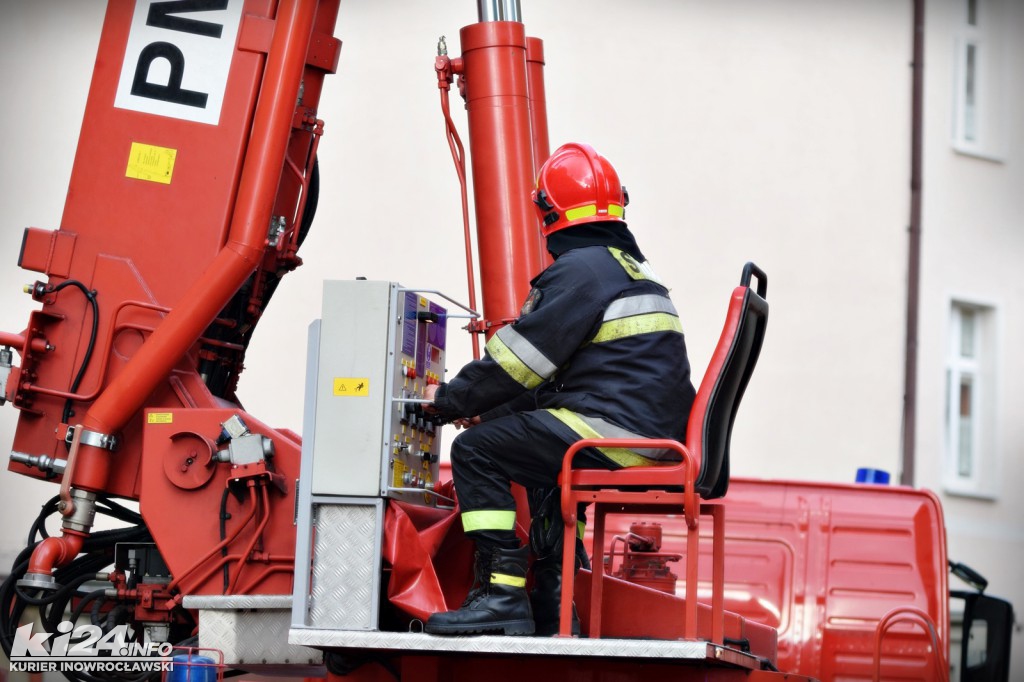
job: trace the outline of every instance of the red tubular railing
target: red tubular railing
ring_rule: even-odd
[[[569,636],[574,583],[574,538],[576,530],[576,507],[578,502],[595,502],[594,517],[594,540],[595,562],[603,561],[604,512],[601,503],[644,503],[637,492],[620,492],[611,488],[620,485],[658,486],[664,492],[665,485],[682,486],[683,513],[687,528],[687,551],[684,636],[690,640],[697,635],[698,520],[701,513],[700,498],[695,486],[697,459],[678,441],[666,439],[610,439],[583,439],[572,444],[566,451],[559,481],[561,486],[561,509],[564,523],[562,568],[563,592],[560,607],[560,636]],[[584,447],[639,449],[668,449],[678,453],[682,459],[679,463],[657,467],[640,467],[626,468],[612,472],[600,470],[575,470],[578,480],[574,481],[572,463],[575,454]],[[603,569],[600,563],[595,563],[591,589],[591,637],[600,637]],[[721,616],[716,616],[713,628],[716,635],[722,630]]]
[[[883,616],[876,626],[874,641],[873,670],[873,678],[874,682],[881,680],[882,642],[888,630],[894,625],[901,622],[915,623],[925,630],[930,639],[933,652],[931,659],[934,669],[935,679],[942,679],[948,676],[949,669],[946,659],[945,651],[935,625],[928,613],[916,607],[908,606],[900,606],[892,609]]]

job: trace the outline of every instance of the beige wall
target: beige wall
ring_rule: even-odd
[[[674,289],[698,379],[716,341],[729,293],[747,259],[767,270],[772,317],[765,348],[734,433],[734,474],[851,482],[859,465],[898,471],[900,458],[910,115],[910,2],[774,0],[687,1],[521,0],[528,32],[545,40],[552,145],[575,139],[591,142],[615,163],[630,193],[629,221],[655,266]],[[440,117],[432,66],[436,36],[445,33],[453,55],[458,52],[458,28],[475,20],[474,1],[343,3],[337,34],[344,40],[340,70],[326,85],[321,114],[328,126],[320,149],[323,192],[316,226],[305,247],[306,265],[284,281],[250,349],[241,391],[247,409],[269,423],[301,430],[305,327],[319,312],[320,281],[327,278],[397,279],[408,285],[437,287],[465,297],[458,193]],[[1007,375],[1000,392],[1003,458],[1011,481],[1022,482],[1016,451],[1024,440],[1011,408],[1022,402],[1010,377],[1022,375],[1012,350],[1023,337],[1011,264],[1021,249],[1021,175],[1011,162],[997,166],[951,153],[945,117],[950,107],[948,19],[954,0],[931,1],[929,50],[928,123],[918,470],[921,485],[941,489],[935,468],[941,452],[941,348],[949,295],[978,292],[1000,302]],[[5,211],[0,237],[0,329],[20,331],[31,303],[18,291],[31,276],[14,266],[22,226],[57,227],[102,17],[98,0],[7,4],[0,12],[0,90],[8,103],[0,112],[0,194]],[[1024,600],[1012,571],[1024,561],[1022,507],[1013,505],[1008,488],[998,501],[948,500],[951,554],[993,577],[992,592]],[[4,517],[24,517],[0,527],[0,545],[13,551],[40,499],[53,493],[52,487],[0,475]],[[979,194],[991,233],[966,232],[953,215],[975,211]],[[0,408],[0,449],[12,438],[14,410]],[[1013,149],[1024,152],[1018,129]]]

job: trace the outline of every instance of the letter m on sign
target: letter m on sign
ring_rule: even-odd
[[[218,10],[225,10],[228,6],[228,0],[172,0],[174,1],[155,2],[150,6],[147,19],[147,25],[185,33],[191,33],[219,39],[222,33],[223,26],[218,23],[176,16],[185,13]]]

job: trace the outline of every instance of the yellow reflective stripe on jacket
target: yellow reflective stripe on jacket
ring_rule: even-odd
[[[490,579],[490,583],[504,585],[521,588],[525,587],[526,583],[526,578],[524,577],[498,573],[492,573]]]
[[[583,539],[585,534],[586,524],[584,521],[577,521],[577,536],[579,539]]]
[[[598,214],[597,204],[590,204],[566,210],[565,215],[566,220],[570,222],[581,219],[594,216]],[[624,216],[624,208],[616,204],[609,204],[607,208],[607,215],[620,218]]]
[[[537,349],[510,326],[505,326],[486,343],[485,349],[495,362],[518,383],[528,389],[534,388],[552,375],[557,368]]]
[[[639,436],[599,418],[583,416],[564,408],[549,408],[548,412],[561,421],[583,438],[589,439],[604,438],[641,438]],[[644,456],[625,448],[607,448],[597,447],[596,449],[613,461],[623,467],[659,465],[659,460]],[[651,450],[652,455],[662,454],[666,451]]]
[[[601,343],[635,335],[666,331],[682,333],[682,326],[678,316],[666,313],[652,313],[613,320],[602,324],[597,333],[592,339],[592,343]]]
[[[515,530],[516,512],[512,510],[478,510],[462,512],[461,516],[464,532],[496,530]]]

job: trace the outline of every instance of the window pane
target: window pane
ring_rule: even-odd
[[[964,89],[964,109],[963,134],[965,140],[972,141],[976,140],[976,126],[975,122],[976,102],[976,76],[977,46],[969,43],[966,47]]]
[[[967,647],[967,655],[966,666],[970,668],[983,665],[987,659],[988,635],[987,621],[983,620],[974,620],[971,625],[968,641],[961,645]]]
[[[945,375],[945,407],[944,411],[945,419],[945,425],[948,429],[951,418],[951,398],[952,378],[951,371],[947,368]]]
[[[975,357],[975,341],[976,315],[975,311],[968,308],[961,308],[960,311],[960,354],[962,357],[971,358]]]
[[[974,424],[973,395],[973,380],[969,375],[962,375],[960,382],[958,443],[958,475],[969,478],[973,473],[973,428]]]

